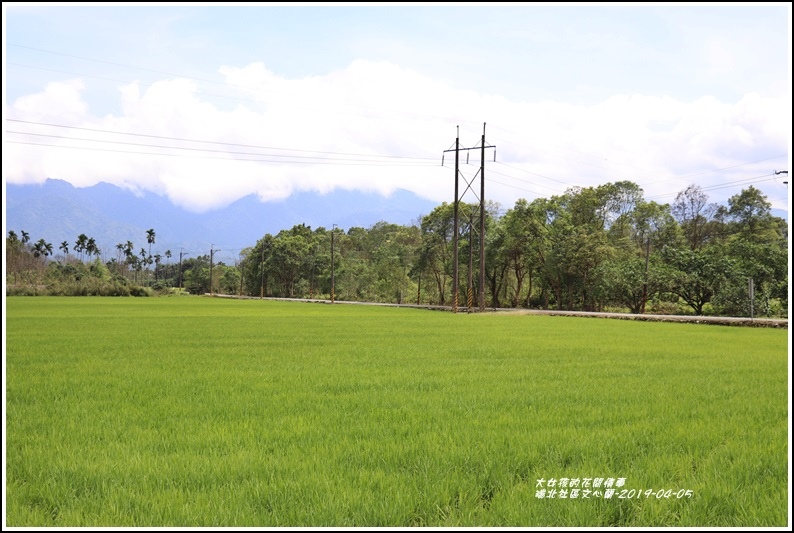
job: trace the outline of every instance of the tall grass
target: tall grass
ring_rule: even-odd
[[[780,330],[540,316],[472,315],[389,308],[193,298],[122,299],[116,298],[7,298],[7,526],[785,526],[787,519],[787,333]],[[634,498],[538,498],[538,479],[624,478]],[[669,499],[655,494],[670,489]]]

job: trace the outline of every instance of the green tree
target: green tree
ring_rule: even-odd
[[[275,237],[270,257],[270,267],[274,277],[281,286],[281,296],[294,297],[296,286],[310,250],[306,235],[299,231],[293,232],[282,232]]]
[[[717,205],[708,203],[708,196],[698,185],[690,185],[684,190],[678,193],[672,206],[671,212],[680,225],[691,250],[696,250],[701,248],[709,241],[711,234],[709,230],[714,216],[717,212]]]
[[[422,218],[420,227],[422,240],[420,255],[420,264],[425,265],[435,283],[439,305],[445,305],[447,286],[452,273],[452,248],[454,227],[453,223],[454,217],[454,205],[444,202],[430,213]]]
[[[86,250],[88,239],[87,235],[83,234],[80,234],[77,239],[75,243],[74,251],[80,254],[80,261],[83,262],[83,254]]]
[[[383,222],[378,222],[367,231],[362,252],[362,259],[368,259],[374,280],[374,287],[367,292],[371,293],[376,301],[402,303],[403,299],[413,290],[414,285],[409,276],[421,239],[419,228],[415,226],[409,227]]]
[[[146,231],[147,237],[147,242],[149,245],[148,258],[146,258],[145,263],[150,266],[152,263],[151,245],[155,243],[156,234],[153,228]],[[148,271],[148,265],[147,267],[147,273]],[[148,278],[148,273],[147,276]]]
[[[605,229],[609,212],[607,205],[608,196],[603,189],[573,187],[560,197],[552,197],[547,214],[550,218],[548,224],[548,250],[544,264],[544,276],[546,283],[553,289],[557,308],[593,310],[596,306],[597,267],[603,261],[611,257],[614,252],[613,246],[609,243]]]
[[[771,214],[771,204],[760,190],[751,186],[728,199],[728,209],[722,208],[721,212],[730,223],[733,234],[739,233],[742,239],[754,242],[767,242],[779,240],[782,236],[779,230],[781,226],[778,219]]]
[[[85,251],[87,252],[89,259],[93,256],[98,256],[101,252],[96,243],[94,238],[88,238],[85,244]]]
[[[172,252],[168,249],[167,249],[164,254],[166,260],[170,260],[172,256]],[[167,280],[169,276],[169,267],[170,263],[167,262],[166,265],[164,276]]]
[[[631,252],[622,252],[620,256],[615,256],[601,263],[598,268],[599,289],[608,303],[627,307],[632,314],[644,314],[647,301],[651,295],[668,292],[673,274],[655,253],[647,259]]]
[[[210,292],[210,258],[207,254],[193,258],[189,258],[183,261],[183,285],[186,290],[192,294],[202,294]]]
[[[550,205],[546,199],[537,199],[530,203],[523,199],[519,199],[513,208],[508,210],[495,229],[497,233],[495,242],[501,242],[503,258],[512,266],[515,282],[512,305],[517,308],[522,298],[522,290],[524,279],[528,282],[525,301],[525,305],[529,307],[534,287],[534,280],[542,273],[545,262],[548,230],[547,225],[547,215]],[[491,261],[501,262],[496,258],[488,256]]]
[[[653,202],[639,201],[632,212],[628,215],[630,237],[634,244],[633,253],[629,252],[625,260],[635,262],[632,258],[636,255],[642,257],[644,264],[641,302],[638,312],[632,303],[627,303],[627,294],[634,294],[636,277],[628,276],[623,279],[614,279],[618,284],[612,284],[610,291],[614,297],[616,289],[623,296],[617,299],[630,308],[633,312],[644,313],[647,301],[658,291],[667,288],[669,277],[667,270],[663,268],[663,262],[660,258],[656,258],[654,253],[666,246],[677,247],[681,237],[679,228],[670,211],[669,205]],[[633,298],[629,298],[628,302],[633,302]]]
[[[706,248],[698,249],[664,247],[662,251],[664,258],[672,270],[671,292],[679,296],[693,310],[696,315],[702,315],[705,305],[709,303],[725,282],[733,277],[738,277],[735,261],[726,256],[721,246],[714,245]]]
[[[33,249],[33,253],[34,257],[38,258],[43,255],[45,258],[53,253],[53,245],[50,243],[48,243],[42,238],[34,244]]]

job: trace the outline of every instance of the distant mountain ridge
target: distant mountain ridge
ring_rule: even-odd
[[[168,250],[177,255],[181,249],[191,256],[209,254],[210,247],[220,251],[219,260],[233,261],[242,249],[253,245],[267,233],[274,234],[302,223],[314,229],[321,227],[331,228],[333,224],[344,230],[354,227],[368,228],[381,221],[409,226],[431,212],[439,203],[423,199],[406,190],[398,190],[388,197],[359,191],[337,190],[327,194],[299,192],[282,201],[262,202],[255,194],[244,197],[223,208],[202,214],[192,213],[174,205],[165,197],[149,192],[138,195],[125,189],[103,182],[90,187],[78,188],[63,180],[48,179],[42,184],[21,185],[4,183],[6,207],[6,231],[26,231],[34,242],[42,238],[53,245],[56,255],[61,242],[68,241],[71,251],[79,234],[94,238],[106,259],[116,256],[115,244],[133,242],[136,252],[145,247],[147,251],[146,230],[155,228],[156,240],[152,253]],[[772,208],[772,214],[788,221],[788,211]]]
[[[222,251],[219,257],[234,258],[242,248],[252,246],[267,233],[274,234],[302,223],[312,228],[336,226],[346,230],[352,227],[368,228],[381,221],[404,225],[415,223],[438,205],[405,190],[398,190],[388,197],[359,191],[337,190],[327,194],[299,192],[282,201],[263,202],[255,195],[246,196],[221,209],[201,214],[192,213],[174,205],[165,197],[146,192],[139,196],[122,188],[103,182],[90,187],[78,188],[63,180],[49,179],[42,184],[23,185],[5,184],[6,216],[6,231],[27,232],[33,241],[43,238],[53,244],[56,253],[61,242],[68,241],[71,250],[79,234],[94,238],[106,258],[115,257],[115,244],[132,241],[136,250],[147,249],[146,230],[153,228],[157,237],[151,253],[169,251],[176,254],[182,249],[192,256],[208,254],[211,246]]]

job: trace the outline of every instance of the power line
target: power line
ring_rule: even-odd
[[[564,191],[546,186],[538,183],[532,182],[525,180],[496,171],[491,170],[490,173],[497,174],[503,176],[531,185],[544,188],[552,191],[558,193],[564,193]],[[540,193],[535,193],[538,194]]]
[[[211,83],[228,87],[253,91],[254,90],[261,92],[261,88],[251,87],[233,84],[221,81],[198,77],[167,71],[125,64],[117,62],[91,58],[59,51],[45,49],[13,43],[7,43],[7,46],[66,57],[72,58],[84,61],[115,66],[128,69],[186,79],[193,80],[204,83]],[[782,155],[772,157],[749,163],[742,163],[710,171],[702,171],[682,176],[678,176],[666,177],[662,180],[651,182],[638,183],[641,187],[664,181],[671,179],[683,179],[689,176],[694,176],[711,172],[716,172],[745,165],[756,163],[786,156]],[[347,105],[375,110],[379,112],[392,113],[397,113],[408,116],[426,117],[450,120],[448,117],[441,117],[409,112],[394,111],[376,107],[345,103]],[[565,159],[569,159],[579,164],[586,165],[601,169],[606,168],[602,165],[598,165],[560,155]],[[53,69],[49,69],[18,63],[6,62],[9,64],[29,68],[58,71]],[[601,155],[595,155],[580,151],[569,149],[568,150],[588,157],[600,159]],[[524,171],[552,181],[567,185],[565,182],[525,170]],[[403,157],[401,156],[388,156],[361,154],[343,154],[346,155],[354,155],[366,157]],[[521,135],[511,130],[497,126],[493,126],[498,129],[510,134],[520,137]],[[527,147],[515,142],[507,140],[503,140],[505,143],[526,149]],[[280,150],[294,150],[270,147],[255,147]],[[613,163],[625,166],[632,166],[624,163],[612,161]],[[125,82],[125,80],[112,80],[108,78],[98,78],[112,81]],[[533,149],[551,153],[555,153],[547,150],[541,150],[534,146]],[[228,97],[223,95],[211,94],[208,96]],[[430,158],[408,158],[411,159],[425,159],[430,160]],[[217,144],[232,145],[231,143],[215,143]],[[333,152],[314,152],[317,153],[331,153],[338,154]],[[191,141],[194,142],[212,142],[210,141]],[[252,147],[249,145],[235,145],[239,146]],[[558,149],[556,153],[561,154],[562,152]],[[631,167],[641,170],[639,167]],[[249,100],[253,102],[259,102],[254,100]],[[76,75],[83,76],[83,74],[77,74]],[[95,77],[93,76],[87,75],[87,77]],[[170,138],[169,139],[176,140],[176,138]],[[632,177],[632,182],[636,179]],[[286,156],[276,156],[279,157],[288,157]],[[234,98],[240,100],[245,100],[238,98]]]
[[[637,183],[642,187],[675,179],[685,180],[687,178],[699,175],[713,173],[772,160],[787,157],[787,154],[782,154],[753,161],[740,163],[716,169],[695,172],[678,176],[666,176],[660,180]],[[559,150],[556,151],[542,150],[535,147],[528,147],[506,139],[504,142],[522,149],[534,149],[542,152],[562,154]],[[604,170],[607,170],[604,166],[586,162],[580,160],[567,157],[563,155],[557,155],[564,159],[568,159],[576,163]],[[622,162],[612,161],[613,163],[637,169],[647,173],[647,169],[632,166]],[[570,149],[568,150],[593,158],[601,158],[601,156]],[[520,137],[520,134],[507,129],[496,126],[494,127]],[[555,181],[553,178],[536,174],[541,177]],[[636,182],[636,178],[633,177],[629,179]]]
[[[492,183],[508,187],[527,192],[540,196],[543,196],[535,191],[534,191],[513,185],[494,180],[492,178],[488,178],[487,181],[488,183]]]
[[[7,130],[6,133],[12,133],[33,136],[71,140],[115,144],[153,148],[158,148],[201,152],[218,153],[233,155],[245,155],[271,157],[289,158],[313,159],[335,161],[344,161],[365,162],[390,163],[383,161],[337,158],[314,156],[284,155],[278,154],[264,154],[248,152],[240,152],[199,148],[181,147],[160,145],[96,139],[51,135]],[[411,165],[425,166],[428,164],[418,162]]]
[[[330,152],[230,143],[131,133],[12,119],[6,119],[15,122],[98,132],[109,134],[138,136],[176,141],[213,144],[217,146],[230,146],[296,152],[310,154],[327,154],[335,156],[350,156],[372,158],[364,160],[335,157],[326,158],[314,156],[296,156],[277,154],[264,154],[183,147],[153,145],[109,140],[62,137],[35,133],[8,131],[15,134],[66,139],[88,142],[120,144],[162,149],[224,154],[235,156],[252,156],[256,159],[238,157],[190,156],[208,159],[293,164],[315,164],[362,166],[383,166],[373,158],[387,158],[413,160],[408,164],[387,166],[423,166],[420,161],[433,161],[429,158],[389,155]],[[98,59],[94,59],[61,52],[32,47],[12,43],[8,46],[16,47],[93,62],[198,81],[204,83],[212,83],[238,89],[262,91],[258,88],[249,87],[203,78]],[[134,151],[112,150],[97,148],[14,141],[6,141],[15,144],[26,144],[32,146],[41,146],[145,155],[154,155],[174,157],[188,157],[187,155]],[[713,170],[701,171],[681,176],[672,176],[672,180],[718,172],[786,156],[780,155],[756,161],[734,165]],[[409,113],[373,107],[344,103],[352,106],[375,110],[381,113],[395,113],[420,117],[447,118],[415,113]],[[555,192],[560,190],[491,170],[490,172],[518,181]],[[499,164],[568,186],[566,182],[514,166],[499,162]],[[579,160],[562,155],[563,159],[605,170],[603,166]],[[535,194],[539,193],[512,185],[495,181],[489,181]],[[568,148],[567,150],[592,158],[601,157]],[[712,186],[704,190],[716,190],[737,185]],[[513,141],[503,140],[508,144],[523,148],[527,147]],[[7,63],[28,68],[42,68],[18,63]],[[505,128],[496,127],[502,131],[515,135],[520,135]],[[652,198],[671,196],[677,192],[653,196]],[[644,186],[661,182],[659,181],[638,184]],[[279,158],[279,160],[259,159],[255,157]],[[304,159],[304,161],[285,161],[286,158],[295,159]],[[209,96],[226,97],[218,94]],[[258,99],[249,101],[261,103]],[[534,147],[537,150],[551,152]],[[616,164],[626,165],[617,161]]]
[[[376,157],[403,159],[414,159],[428,161],[437,161],[434,159],[423,157],[417,157],[371,154],[352,153],[283,148],[260,145],[256,145],[202,140],[146,134],[125,132],[110,130],[72,126],[7,118],[6,121],[53,127],[112,134],[168,140],[227,146],[276,150],[297,152],[327,154],[338,155]]]
[[[65,146],[56,144],[51,144],[6,140],[5,142],[11,144],[52,147],[56,148],[71,149],[118,153],[136,155],[147,155],[171,157],[192,158],[210,159],[228,161],[242,161],[268,163],[302,164],[317,165],[358,166],[373,166],[396,167],[405,166],[414,168],[421,167],[434,167],[435,165],[424,163],[395,163],[384,161],[374,161],[358,163],[344,162],[335,162],[332,160],[323,162],[311,161],[291,161],[243,158],[229,158],[209,156],[165,153],[118,150],[90,147]]]
[[[672,179],[677,179],[684,180],[689,177],[719,172],[726,170],[759,163],[785,157],[787,156],[784,154],[758,160],[756,161],[741,163],[729,166],[711,170],[705,170],[679,176],[671,176]],[[667,179],[640,184],[640,186],[666,182]]]
[[[565,187],[570,187],[572,184],[546,176],[524,169],[517,167],[512,166],[502,162],[497,162],[498,164],[519,170],[548,180],[556,182],[562,184],[567,186]]]
[[[752,183],[756,183],[775,180],[773,173],[763,175],[714,185],[701,187],[702,192],[703,191],[717,190],[725,188],[730,188],[743,185],[748,185]],[[681,191],[673,193],[667,193],[645,197],[646,199],[650,199],[673,196],[677,196]]]
[[[53,124],[41,123],[12,119],[6,119],[12,121],[57,127],[69,127],[77,129],[122,135],[132,135],[191,142],[210,143],[225,146],[237,146],[251,148],[339,155],[348,155],[371,158],[395,158],[431,161],[431,158],[422,158],[403,156],[360,154],[348,154],[340,152],[328,152],[228,143],[139,134],[128,133],[88,128],[82,128]],[[262,91],[258,88],[237,85],[205,78],[195,77],[168,71],[147,68],[110,61],[85,57],[67,53],[11,43],[7,46],[15,47],[92,62],[175,77],[220,85],[240,89]],[[179,147],[164,147],[152,145],[139,145],[166,149],[212,152],[237,155],[248,155],[269,157],[286,158],[323,159],[318,157],[306,157],[275,154],[253,154],[242,152],[231,152],[211,150],[200,150],[195,148]],[[738,164],[709,171],[702,171],[681,176],[672,176],[672,179],[679,179],[683,180],[685,177],[705,174],[757,163],[786,156],[780,155],[752,162]],[[384,113],[398,113],[405,115],[448,119],[444,117],[433,116],[416,113],[409,113],[368,106],[344,103],[348,105],[375,110]],[[571,186],[563,181],[499,162],[499,164],[568,186]],[[268,163],[288,163],[319,164],[306,161],[295,162],[237,158],[232,158],[232,160],[249,161],[256,161]],[[337,161],[348,161],[352,163],[370,163],[370,160],[346,160],[338,158],[329,158],[330,164],[341,165]],[[602,165],[598,165],[561,155],[564,159],[568,159],[582,165],[586,165],[601,169],[606,168]],[[175,154],[167,154],[142,152],[121,151],[117,153],[135,153],[143,155],[155,155],[178,156]],[[28,68],[40,68],[44,70],[55,70],[18,63],[6,63]],[[667,177],[663,180],[639,183],[641,187],[671,179],[671,177]],[[7,141],[12,143],[45,146],[57,146],[37,143],[26,143],[18,141]],[[119,141],[95,140],[97,142],[135,145],[135,143],[124,143]],[[595,158],[599,156],[580,151],[569,149],[571,151],[589,157]],[[526,149],[528,147],[509,140],[503,140],[508,144]],[[516,132],[496,126],[499,129],[510,134],[520,136]],[[532,182],[533,185],[557,192],[557,190]],[[492,171],[508,178],[523,181],[513,176]],[[203,158],[228,160],[231,158],[215,158],[204,156],[198,156]],[[500,184],[522,190],[527,190],[507,184]],[[44,134],[24,133],[22,134],[44,136]],[[83,147],[65,147],[76,149],[87,149]],[[210,94],[210,96],[227,97],[223,95]],[[105,78],[98,78],[113,81],[124,81]],[[626,166],[631,166],[620,162],[614,162]],[[75,138],[75,140],[89,141],[88,140]],[[540,150],[545,152],[554,153],[547,150]],[[250,100],[254,102],[262,103],[256,100]],[[109,151],[96,148],[99,151]],[[557,149],[558,154],[563,153]]]

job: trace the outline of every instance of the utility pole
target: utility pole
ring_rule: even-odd
[[[457,313],[458,307],[458,251],[459,229],[459,203],[469,190],[479,201],[479,211],[480,219],[478,235],[480,256],[479,261],[479,287],[478,296],[480,310],[484,310],[485,306],[485,214],[485,148],[497,148],[491,145],[486,145],[485,136],[485,122],[480,145],[481,163],[479,172],[480,182],[479,196],[472,186],[477,174],[470,180],[463,178],[467,185],[462,194],[459,192],[458,181],[460,175],[459,164],[459,151],[477,150],[477,147],[467,148],[461,148],[459,140],[459,125],[455,145],[455,179],[454,186],[455,194],[453,214],[453,312]],[[471,280],[469,286],[469,292],[473,290]],[[474,221],[470,220],[470,230]],[[449,148],[444,153],[454,150]],[[470,252],[472,243],[470,238]],[[470,267],[470,279],[472,268]],[[469,304],[470,309],[473,304]]]
[[[210,277],[209,281],[210,289],[210,295],[214,294],[213,293],[213,259],[214,249],[213,251],[214,244],[211,244],[210,263]]]
[[[467,304],[468,312],[472,312],[473,304],[473,251],[472,228],[473,222],[471,213],[470,212],[469,221],[469,254],[468,265]]]
[[[479,307],[482,312],[485,308],[485,299],[484,295],[485,281],[485,163],[484,165],[486,144],[485,137],[485,128],[486,124],[484,122],[483,127],[483,133],[481,139],[481,168],[480,173],[481,177],[480,204],[480,255],[479,268],[480,272],[479,291]],[[494,149],[494,160],[495,158],[495,147]]]
[[[458,285],[459,281],[458,276],[458,244],[459,222],[458,216],[459,210],[459,190],[458,186],[459,166],[459,125],[457,128],[455,146],[455,176],[454,191],[455,195],[454,206],[453,239],[453,312],[457,314],[458,306],[458,296],[459,290]]]
[[[645,267],[643,289],[641,306],[641,310],[640,314],[645,314],[645,310],[646,306],[647,298],[648,272],[649,268],[650,238],[650,235],[648,235],[646,242]]]
[[[788,171],[786,170],[782,171],[774,171],[775,175],[785,174],[788,175]],[[788,180],[784,181],[783,182],[784,185],[788,185]]]
[[[179,288],[181,292],[182,286],[182,259],[183,255],[188,255],[188,253],[187,252],[183,252],[181,248],[180,249],[179,270]]]
[[[334,248],[334,238],[335,234],[336,224],[332,224],[331,245],[331,296],[331,303],[334,303],[335,299],[335,274],[334,265],[335,261]]]
[[[754,318],[754,285],[753,278],[749,278],[748,283],[748,292],[750,307],[750,317],[752,321]]]
[[[260,299],[264,298],[264,243],[261,250],[260,271]]]
[[[240,289],[239,296],[242,297],[243,289],[244,272],[243,265],[244,264],[242,258],[241,258],[239,267],[241,276]]]

